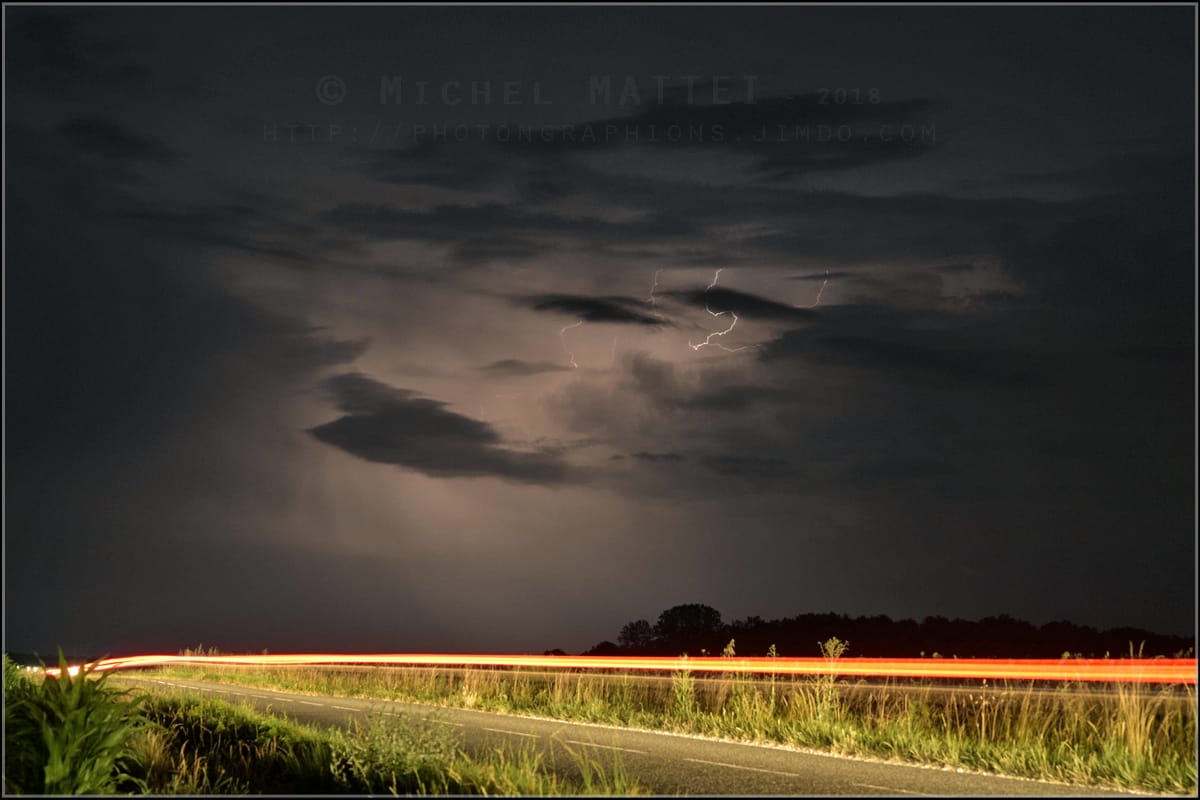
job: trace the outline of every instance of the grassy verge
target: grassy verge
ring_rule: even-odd
[[[262,714],[248,707],[184,695],[152,697],[146,707],[146,715],[156,724],[132,743],[140,774],[151,792],[170,794],[255,794],[345,794],[526,795],[637,794],[639,789],[617,768],[608,772],[596,761],[577,760],[575,766],[583,779],[570,781],[549,767],[532,748],[493,751],[474,757],[462,752],[450,731],[424,720],[378,714],[351,730],[313,728]]]
[[[447,794],[516,795],[639,794],[639,786],[626,778],[618,761],[609,769],[578,754],[569,767],[576,778],[565,778],[531,748],[467,755],[448,731],[427,721],[379,714],[349,730],[313,728],[257,712],[251,708],[183,693],[134,695],[109,687],[104,676],[84,674],[34,680],[6,660],[5,665],[5,793],[72,794],[142,793],[165,794]]]
[[[1109,695],[1095,693],[1096,686],[1065,685],[1048,692],[1029,685],[972,685],[968,691],[944,692],[935,687],[871,687],[826,677],[758,681],[732,674],[709,679],[682,669],[667,678],[625,674],[547,673],[493,669],[390,669],[174,667],[167,674],[332,696],[386,698],[477,709],[787,744],[841,753],[976,770],[1091,786],[1186,794],[1196,793],[1196,700],[1194,688],[1162,690],[1138,685],[1117,685]]]

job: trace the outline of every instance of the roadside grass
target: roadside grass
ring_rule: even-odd
[[[60,676],[32,679],[4,654],[4,720],[5,766],[5,793],[76,794],[97,794],[146,789],[137,776],[129,744],[147,724],[137,709],[138,699],[107,685],[107,674],[97,676],[84,671],[72,676],[60,651]]]
[[[1118,684],[1112,687],[1065,683],[1051,690],[1020,682],[960,682],[956,692],[930,684],[872,685],[827,676],[754,678],[737,672],[698,677],[681,658],[679,669],[670,676],[561,670],[552,673],[513,669],[266,667],[175,666],[156,671],[161,675],[245,684],[320,695],[390,699],[790,745],[838,753],[980,771],[1083,785],[1165,793],[1196,794],[1197,710],[1195,688]],[[845,642],[830,640],[819,647],[831,662],[845,652]]]
[[[307,726],[230,703],[186,693],[132,695],[107,686],[106,675],[62,673],[61,677],[31,678],[5,657],[5,794],[349,794],[520,795],[639,794],[643,791],[615,759],[611,767],[577,752],[561,770],[548,763],[532,748],[494,750],[470,756],[462,750],[452,733],[425,719],[376,713],[348,730]]]

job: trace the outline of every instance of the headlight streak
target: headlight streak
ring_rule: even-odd
[[[714,657],[551,656],[459,654],[271,654],[210,656],[146,655],[102,659],[85,665],[89,670],[101,671],[187,664],[263,666],[308,665],[433,666],[550,668],[593,670],[725,672],[750,674],[866,676],[907,678],[968,679],[1167,684],[1196,684],[1197,659],[1016,659],[842,658],[831,662],[824,658]],[[46,675],[59,675],[59,668],[46,668]],[[75,675],[78,665],[67,667]]]

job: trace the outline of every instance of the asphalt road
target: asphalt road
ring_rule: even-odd
[[[761,795],[925,795],[929,796],[1018,795],[1130,796],[1118,792],[1029,780],[827,755],[780,747],[748,744],[688,736],[383,700],[325,697],[182,679],[154,679],[128,675],[112,677],[162,691],[185,690],[242,702],[305,723],[326,726],[346,726],[351,718],[364,722],[372,710],[399,715],[411,715],[452,729],[466,752],[478,752],[485,749],[536,747],[545,761],[566,775],[579,775],[572,750],[611,768],[614,756],[641,785],[656,794]]]

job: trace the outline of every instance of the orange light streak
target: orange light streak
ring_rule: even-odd
[[[719,657],[677,658],[655,657],[402,654],[271,654],[202,656],[146,655],[102,659],[86,665],[90,670],[103,671],[184,664],[265,666],[348,665],[404,666],[523,667],[608,670],[675,671],[802,675],[870,676],[906,678],[971,679],[1109,682],[1120,683],[1196,684],[1197,659],[1015,659],[841,658],[833,662],[820,658],[729,658]],[[59,675],[59,668],[47,668],[46,675]]]

